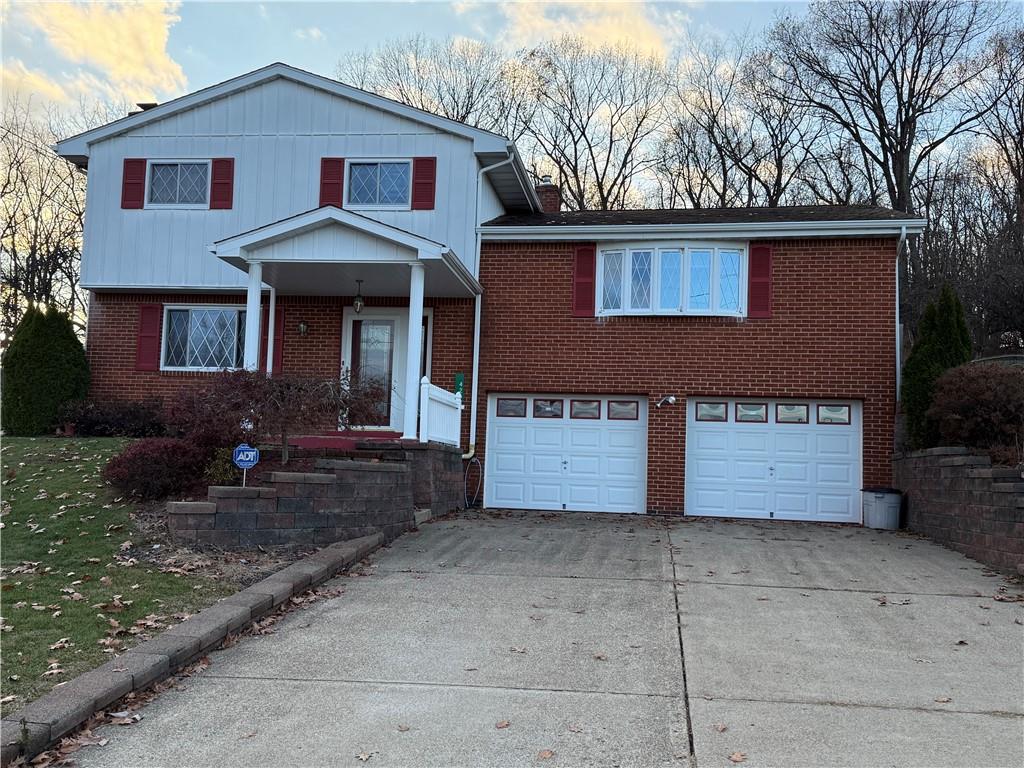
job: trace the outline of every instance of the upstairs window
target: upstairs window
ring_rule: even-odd
[[[147,191],[147,207],[164,207],[207,208],[209,203],[210,181],[210,161],[164,161],[149,161]]]
[[[410,160],[392,161],[377,161],[369,162],[356,160],[347,162],[348,174],[348,182],[345,186],[348,192],[348,205],[352,207],[406,209],[410,207],[412,174]]]
[[[162,368],[166,370],[190,370],[213,371],[242,368],[243,364],[245,326],[245,310],[234,307],[195,306],[191,307],[165,307]]]
[[[697,315],[744,316],[746,312],[746,250],[739,246],[689,246],[668,244],[663,246],[610,247],[600,250],[598,256],[597,315]]]

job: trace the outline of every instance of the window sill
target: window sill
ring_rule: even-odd
[[[687,312],[681,311],[615,311],[599,310],[594,314],[598,317],[683,317],[710,318],[722,318],[743,319],[747,316],[741,312],[729,313],[722,312],[718,313],[694,311]]]
[[[348,203],[345,208],[352,211],[410,211],[412,207],[408,204],[398,205],[359,205]]]
[[[208,374],[210,373],[235,372],[243,369],[241,368],[189,368],[167,367],[160,367],[159,372],[162,374]]]
[[[209,203],[202,204],[146,204],[143,210],[164,210],[175,211],[186,210],[191,211],[206,210],[210,210]]]

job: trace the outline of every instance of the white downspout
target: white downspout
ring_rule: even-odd
[[[470,413],[470,426],[468,451],[461,457],[465,460],[471,459],[475,456],[477,424],[478,398],[478,380],[480,349],[482,302],[482,293],[475,296],[474,319],[473,350],[471,382]],[[514,162],[514,155],[510,154],[505,160],[482,168],[478,172],[474,218],[475,230],[474,278],[479,281],[481,240],[480,221],[481,197],[485,174],[497,168]]]
[[[907,239],[907,225],[902,225],[896,253],[895,268],[895,363],[896,401],[900,402],[901,378],[901,355],[902,351],[900,309],[900,257]]]

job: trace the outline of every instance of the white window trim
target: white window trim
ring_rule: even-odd
[[[595,302],[596,316],[707,316],[744,318],[747,313],[748,249],[746,243],[718,241],[691,241],[675,242],[669,241],[647,242],[634,242],[602,244],[599,248],[596,263]],[[694,251],[712,251],[711,288],[711,300],[709,309],[692,309],[688,306],[690,281],[690,254]],[[682,254],[681,263],[681,306],[679,310],[660,309],[661,251],[678,251]],[[737,311],[720,310],[716,307],[719,302],[720,252],[738,252],[740,257],[739,282],[739,307]],[[632,251],[652,251],[654,255],[651,270],[651,308],[634,308],[630,306],[632,266]],[[622,307],[618,309],[607,309],[603,308],[604,286],[604,254],[621,251],[623,263]]]
[[[147,162],[145,181],[145,195],[144,208],[150,210],[209,210],[210,206],[212,179],[212,160],[204,158],[149,158]],[[150,196],[152,165],[157,164],[176,164],[205,164],[207,168],[207,178],[206,199],[205,203],[165,204],[155,204],[150,202]]]
[[[242,366],[225,368],[215,367],[171,366],[166,364],[167,335],[169,330],[169,313],[173,310],[220,310],[240,312],[246,312],[246,305],[194,304],[165,304],[163,308],[160,343],[160,370],[176,372],[216,372],[241,370]]]
[[[374,157],[372,158],[345,158],[344,192],[345,202],[345,208],[352,210],[379,211],[404,211],[411,210],[413,173],[412,158]],[[403,204],[358,204],[350,202],[350,196],[352,187],[351,180],[351,172],[354,165],[359,164],[382,164],[384,163],[405,163],[409,168],[409,183],[407,193],[407,201]]]

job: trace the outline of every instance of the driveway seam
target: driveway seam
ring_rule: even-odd
[[[960,714],[995,717],[1007,719],[1024,719],[1024,713],[1019,713],[1000,710],[969,710],[950,708],[943,709],[918,706],[908,706],[854,702],[785,698],[767,698],[745,697],[714,696],[701,695],[697,697],[705,701],[723,701],[753,703],[827,706],[844,708],[873,709],[892,711],[902,711],[943,714]]]
[[[711,585],[769,589],[779,589],[847,593],[903,595],[937,597],[947,597],[971,599],[992,599],[992,594],[945,593],[941,592],[916,592],[897,590],[850,588],[837,588],[810,586],[717,581],[712,581],[689,579],[683,579],[681,583],[690,584]],[[1007,601],[1008,606],[1013,602]]]
[[[515,573],[487,573],[450,570],[390,570],[377,568],[373,573],[378,574],[393,574],[397,575],[406,574],[439,575],[478,576],[500,578],[522,578],[556,580],[593,581],[632,582],[645,582],[657,584],[663,584],[673,580],[668,578],[626,577],[612,577],[579,575],[563,576]]]
[[[446,683],[423,681],[405,681],[397,680],[300,677],[281,675],[254,676],[206,673],[202,677],[211,679],[319,683],[334,683],[360,685],[374,685],[408,687],[447,688],[516,691],[527,692],[581,694],[648,698],[675,700],[682,698],[677,694],[561,688],[542,688],[527,686],[510,686],[464,683]]]
[[[668,546],[673,577],[672,582],[672,590],[676,613],[676,625],[682,675],[683,695],[683,700],[686,717],[686,722],[689,756],[690,768],[697,768],[697,761],[693,728],[688,690],[687,675],[682,626],[682,613],[679,600],[678,583],[676,570],[675,551],[671,537],[671,530],[667,530]]]

